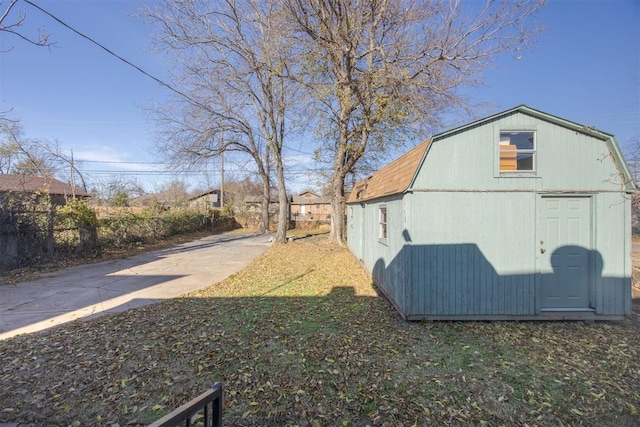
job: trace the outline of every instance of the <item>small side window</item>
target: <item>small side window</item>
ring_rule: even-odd
[[[379,209],[379,222],[380,226],[379,231],[379,238],[382,239],[386,239],[387,237],[387,207],[383,207]]]
[[[507,132],[500,132],[499,150],[500,160],[500,172],[532,172],[536,170],[536,153],[535,132],[531,131],[511,131]]]

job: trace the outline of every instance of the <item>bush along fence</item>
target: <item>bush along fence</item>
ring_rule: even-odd
[[[54,252],[54,230],[55,206],[47,193],[24,193],[2,192],[0,196],[0,268],[5,269],[21,265],[28,260],[38,260]]]
[[[78,199],[70,200],[65,204],[55,204],[47,194],[13,194],[9,193],[0,195],[0,269],[5,270],[13,268],[38,265],[43,262],[61,258],[86,256],[98,253],[105,247],[122,246],[156,242],[170,236],[199,231],[223,232],[239,227],[233,217],[222,215],[218,210],[206,211],[196,211],[185,209],[159,212],[150,210],[139,213],[124,212],[113,214],[98,218],[96,211],[83,200]]]
[[[105,243],[118,245],[130,243],[146,243],[156,241],[170,236],[206,230],[214,232],[228,231],[239,227],[233,217],[222,215],[218,210],[200,211],[185,209],[178,209],[163,212],[143,211],[139,213],[123,212],[107,215],[100,219],[98,224],[100,240]]]

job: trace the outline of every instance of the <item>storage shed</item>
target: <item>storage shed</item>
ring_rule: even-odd
[[[455,129],[433,136],[372,175],[356,184],[348,200],[348,247],[371,273],[374,282],[405,319],[456,320],[619,319],[631,313],[631,193],[637,190],[614,136],[522,105]]]

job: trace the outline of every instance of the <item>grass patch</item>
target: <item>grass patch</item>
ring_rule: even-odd
[[[640,421],[640,322],[637,316],[616,323],[546,322],[404,322],[372,286],[370,280],[345,248],[298,242],[274,246],[250,266],[217,285],[172,300],[84,322],[80,321],[0,342],[0,422],[16,422],[40,425],[145,425],[201,393],[216,381],[225,382],[225,424],[245,426],[270,425],[533,425],[637,425]]]

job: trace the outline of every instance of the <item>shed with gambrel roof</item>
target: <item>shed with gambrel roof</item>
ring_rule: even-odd
[[[439,134],[418,145],[396,160],[355,185],[348,202],[348,244],[351,251],[371,273],[374,281],[405,319],[484,319],[620,319],[631,312],[631,260],[630,195],[636,188],[616,140],[613,135],[523,105]]]

